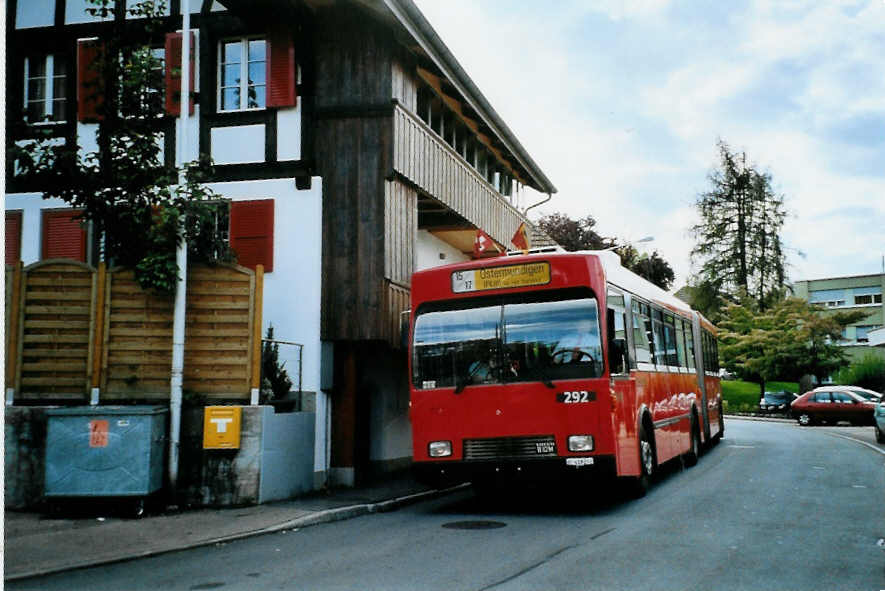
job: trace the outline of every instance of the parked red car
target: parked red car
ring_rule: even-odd
[[[840,421],[847,421],[854,425],[873,425],[873,415],[875,404],[852,392],[840,389],[820,387],[803,394],[791,404],[791,413],[801,426],[806,426],[818,423],[830,423],[834,424]]]

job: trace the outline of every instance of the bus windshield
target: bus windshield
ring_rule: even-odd
[[[462,309],[420,312],[415,322],[413,356],[413,384],[418,389],[454,387],[459,389],[469,385],[540,381],[552,386],[552,380],[601,377],[604,370],[596,299],[591,297],[586,298],[525,303],[502,303]]]

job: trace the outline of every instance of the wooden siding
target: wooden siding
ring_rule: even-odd
[[[413,114],[398,105],[394,109],[393,152],[393,165],[395,171],[424,191],[446,205],[471,223],[487,232],[491,237],[506,246],[525,218],[502,196],[498,193],[466,162],[422,121]]]
[[[392,97],[400,103],[407,110],[413,113],[417,111],[417,86],[414,76],[408,73],[406,67],[399,61],[392,62]]]
[[[382,338],[384,325],[381,281],[385,273],[385,182],[382,171],[389,169],[389,155],[390,118],[370,117],[366,118],[346,117],[338,119],[322,119],[317,122],[316,145],[318,172],[323,178],[323,203],[322,304],[321,321],[323,340],[373,340]]]
[[[19,315],[20,336],[18,347],[16,382],[16,399],[37,400],[46,398],[54,400],[86,400],[91,372],[91,343],[96,289],[94,269],[83,263],[66,260],[48,260],[26,267],[23,274]]]
[[[417,194],[414,189],[396,180],[392,180],[385,183],[385,278],[404,285],[410,285],[411,275],[415,268],[414,255],[417,230]]]
[[[371,16],[352,6],[334,5],[316,12],[314,37],[315,49],[315,105],[318,110],[330,108],[349,108],[358,105],[389,103],[391,98],[391,59],[394,45],[387,28]]]
[[[403,317],[402,313],[408,310],[410,306],[410,288],[387,280],[384,281],[384,302],[385,314],[384,339],[395,349],[400,349],[402,344],[401,338],[402,334],[402,325]]]

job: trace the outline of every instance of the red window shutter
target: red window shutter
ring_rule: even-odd
[[[167,113],[174,116],[180,116],[181,88],[182,38],[182,33],[170,33],[166,35],[165,48],[165,108]],[[193,98],[195,75],[195,38],[194,33],[190,32],[189,85],[191,96],[189,103],[189,115],[194,114],[194,102]]]
[[[100,108],[103,103],[103,86],[100,73],[97,69],[97,62],[101,58],[104,47],[102,43],[96,40],[79,40],[78,47],[77,70],[78,74],[77,97],[78,120],[82,122],[93,122],[101,119]]]
[[[267,94],[266,103],[268,107],[292,107],[296,105],[297,101],[296,81],[297,75],[297,66],[295,58],[294,42],[291,32],[287,27],[269,32],[267,41],[266,66]]]
[[[238,264],[253,269],[259,264],[263,264],[266,272],[273,271],[274,205],[274,199],[251,201],[237,201],[231,202],[230,213],[230,245],[237,255]]]
[[[85,262],[86,258],[86,232],[76,216],[80,214],[80,210],[64,210],[60,211],[43,211],[43,230],[42,259],[67,258]]]
[[[22,211],[7,211],[5,225],[5,252],[6,264],[15,264],[20,260],[21,248]]]

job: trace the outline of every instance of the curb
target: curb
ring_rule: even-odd
[[[468,488],[470,484],[466,483],[447,488],[425,491],[374,503],[369,503],[322,510],[272,526],[194,542],[173,548],[140,552],[123,557],[98,560],[86,560],[80,563],[4,576],[4,581],[9,582],[62,573],[70,571],[146,558],[194,548],[226,543],[251,537],[345,520],[373,513],[389,512],[411,504],[447,495]]]
[[[725,414],[724,417],[728,419],[741,420],[765,422],[790,423],[795,423],[794,419],[772,417],[768,417],[747,415],[733,415]]]

